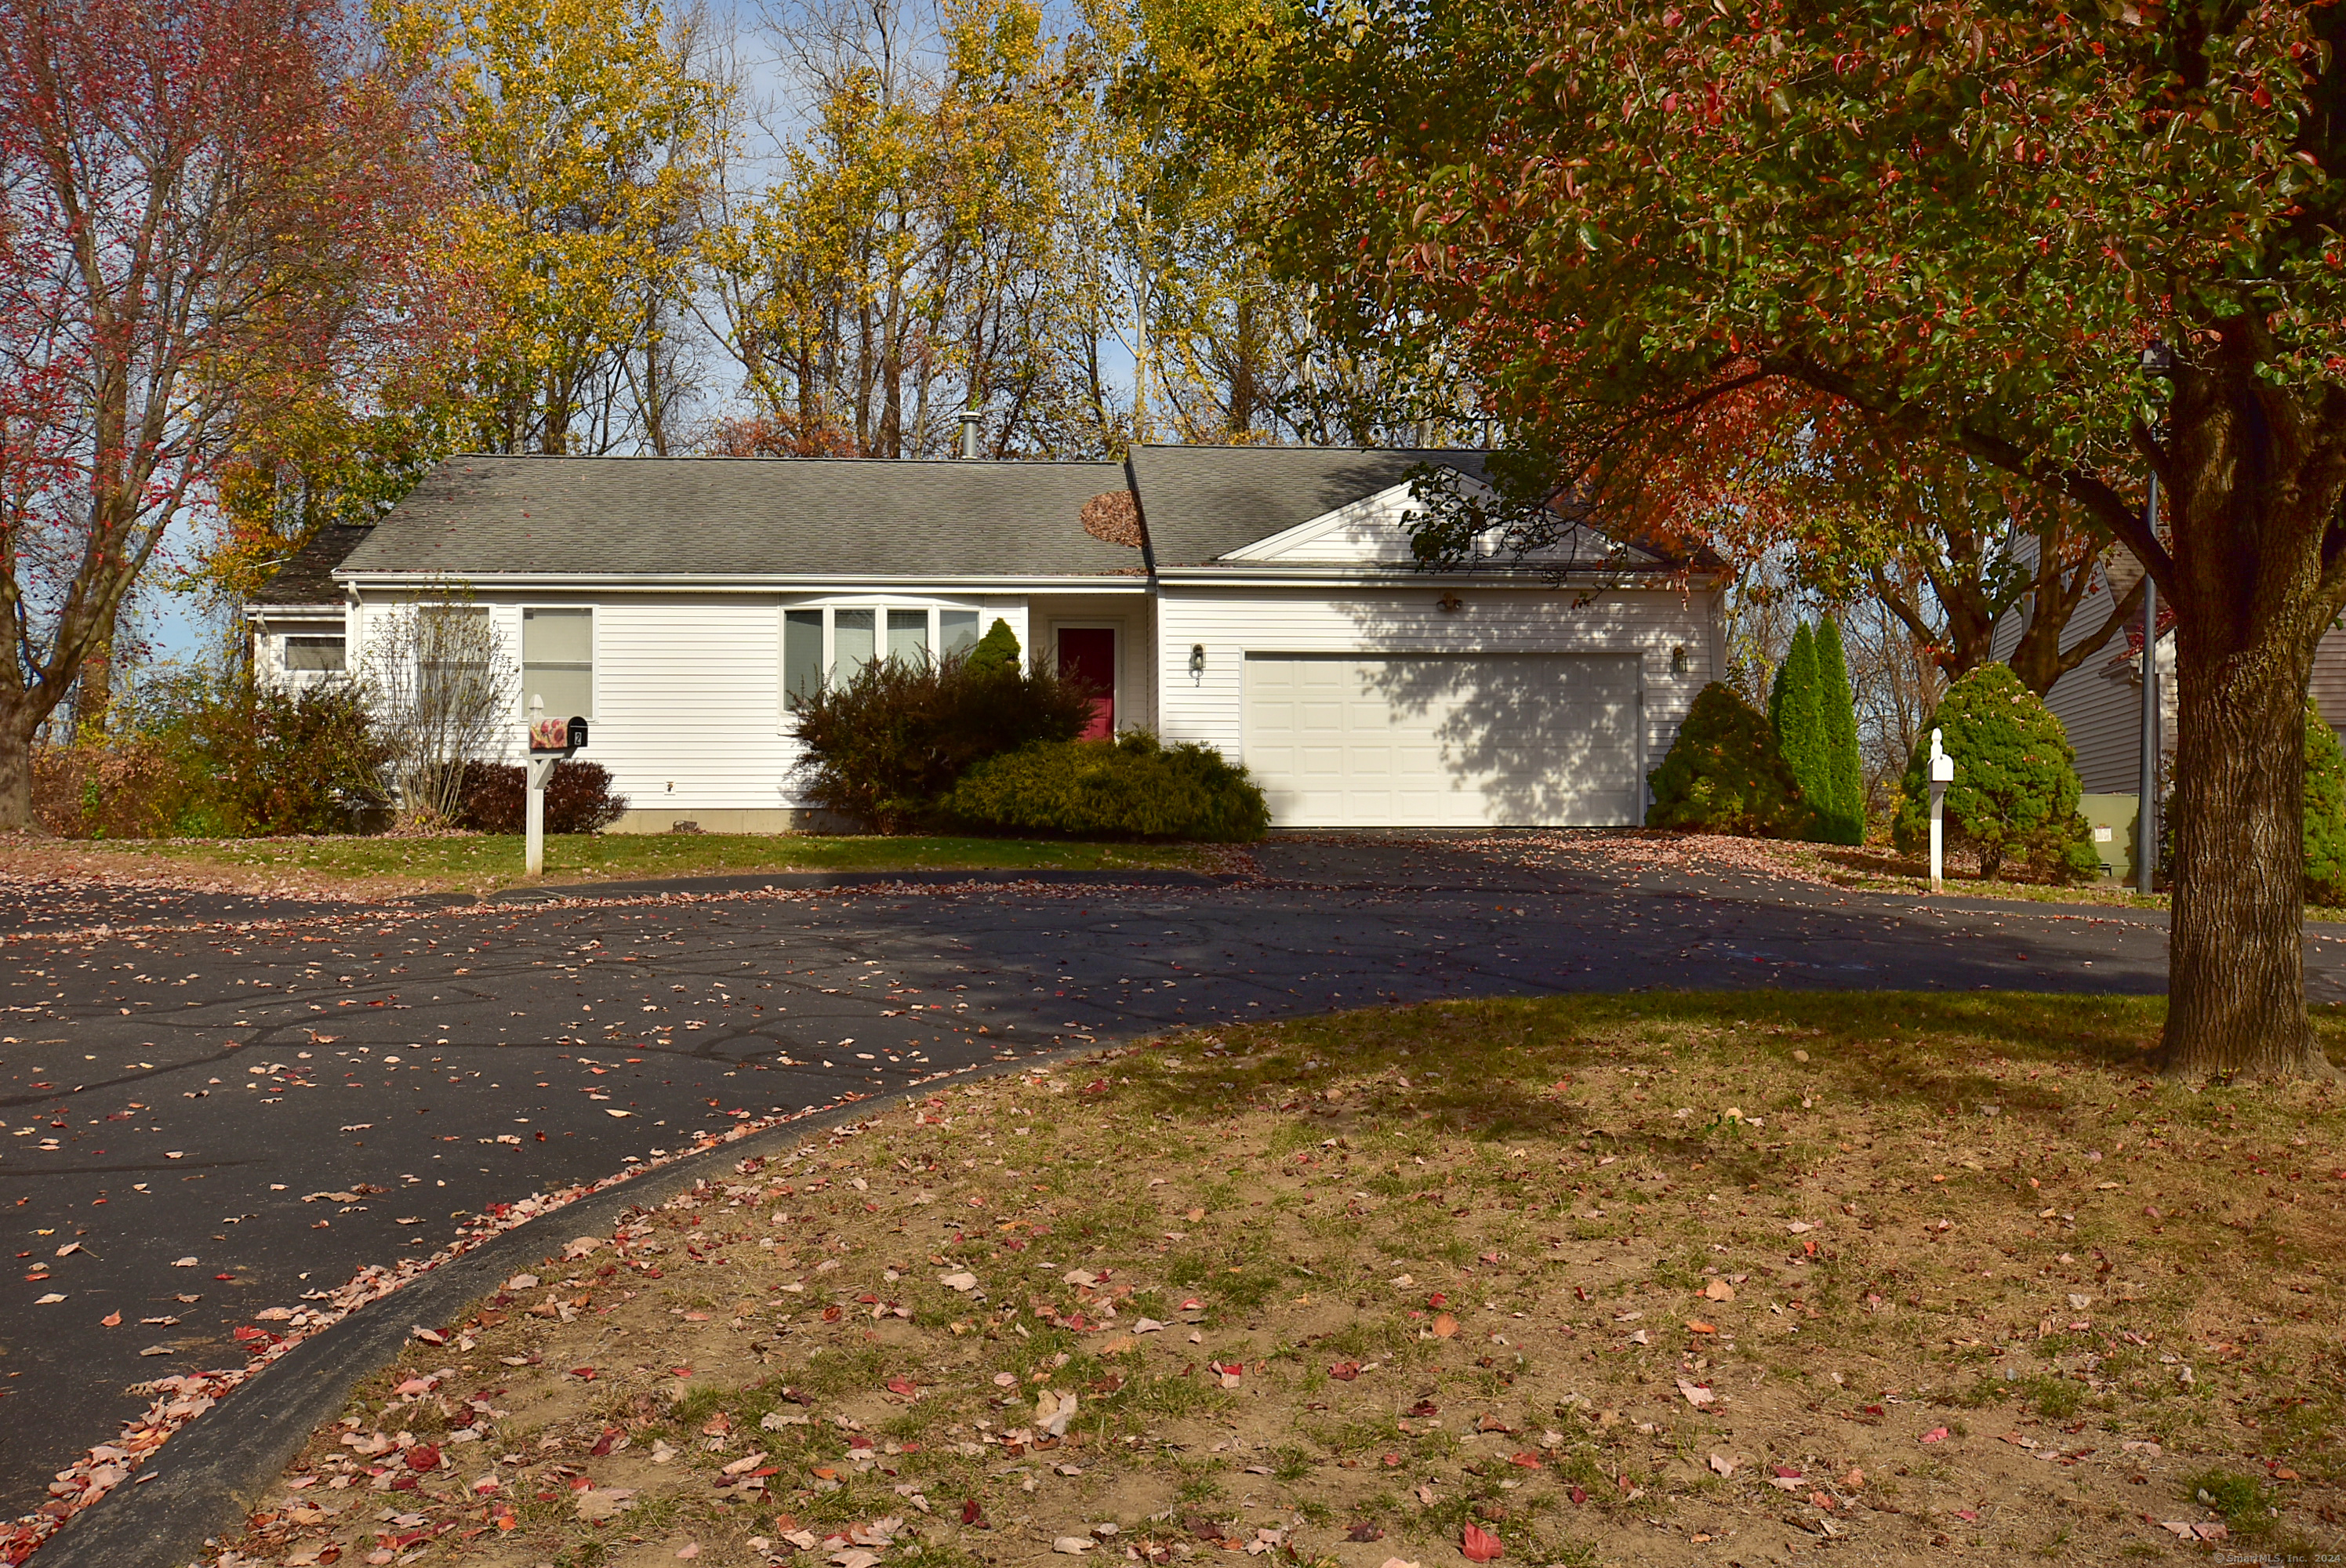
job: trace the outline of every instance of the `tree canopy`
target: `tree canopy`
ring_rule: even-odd
[[[2176,903],[2166,1059],[2186,1072],[2329,1073],[2304,1018],[2298,877],[2301,708],[2314,646],[2346,603],[2346,259],[2338,7],[2303,3],[2129,5],[2075,11],[1997,0],[1919,9],[1885,1],[1693,6],[1665,0],[1581,0],[1530,14],[1490,0],[1372,3],[1262,20],[1245,89],[1197,97],[1192,120],[1264,152],[1289,184],[1278,240],[1288,267],[1327,276],[1330,331],[1451,345],[1506,423],[1526,492],[1563,485],[1645,520],[1694,524],[1721,495],[1716,456],[1851,415],[2003,471],[2071,505],[2143,559],[2175,613],[2181,673]],[[2146,525],[2141,478],[2156,464],[2173,501],[2168,528]],[[2141,357],[2162,340],[2173,357],[2146,376]]]

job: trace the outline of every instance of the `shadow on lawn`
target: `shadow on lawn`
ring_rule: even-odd
[[[2083,1069],[2104,1076],[2099,1094],[2147,1098],[2157,1093],[2147,1059],[2164,1017],[2164,997],[2014,993],[1645,993],[1630,995],[1482,1000],[1352,1012],[1319,1018],[1202,1031],[1181,1038],[1189,1046],[1209,1043],[1207,1060],[1155,1076],[1156,1111],[1191,1115],[1216,1097],[1301,1112],[1317,1137],[1359,1120],[1468,1135],[1487,1143],[1535,1137],[1609,1141],[1622,1154],[1635,1147],[1681,1152],[1698,1143],[1755,1181],[1780,1160],[1764,1146],[1783,1142],[1726,1122],[1712,1089],[1728,1086],[1749,1117],[1797,1110],[1810,1095],[1891,1117],[1998,1115],[2011,1125],[2068,1129],[2082,1108],[2075,1075]],[[2336,1058],[2346,1044],[2346,1007],[2316,1007],[2313,1021]],[[1392,1074],[1333,1103],[1324,1098],[1329,1080]],[[1715,1074],[1720,1083],[1698,1091],[1693,1079]]]

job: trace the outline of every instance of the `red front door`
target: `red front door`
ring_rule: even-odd
[[[1090,688],[1094,694],[1093,717],[1082,738],[1091,739],[1111,737],[1116,730],[1115,689],[1115,631],[1107,628],[1061,628],[1058,632],[1058,669],[1062,677]]]

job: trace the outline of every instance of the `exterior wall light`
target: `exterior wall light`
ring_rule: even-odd
[[[1194,643],[1189,652],[1188,665],[1188,671],[1193,678],[1202,677],[1206,666],[1206,650],[1203,643]]]
[[[1673,675],[1682,675],[1688,674],[1691,664],[1688,652],[1685,645],[1673,646],[1670,657],[1670,667]]]

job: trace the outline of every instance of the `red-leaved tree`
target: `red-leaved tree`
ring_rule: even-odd
[[[403,357],[442,315],[423,249],[444,191],[429,84],[395,78],[381,66],[358,9],[317,0],[0,0],[0,830],[31,828],[30,746],[91,655],[106,648],[120,607],[174,524],[198,504],[239,434],[324,379],[368,382]]]
[[[1215,56],[1236,63],[1192,101],[1192,124],[1246,140],[1289,178],[1284,258],[1323,288],[1333,331],[1382,346],[1439,332],[1472,340],[1466,363],[1543,484],[1566,482],[1603,505],[1637,493],[1634,458],[1651,433],[1764,392],[1794,421],[1812,401],[2004,472],[2086,517],[2143,561],[2175,617],[2180,679],[2167,1065],[2184,1074],[2331,1074],[2306,1013],[2301,937],[2303,710],[2316,647],[2346,604],[2346,7],[2320,0],[2138,0],[2073,8],[2025,0],[1568,0],[1528,8],[1507,0],[1369,0],[1349,7],[1263,8]],[[2171,503],[2163,530],[2144,523],[2144,477],[2156,469]],[[2140,356],[2162,341],[2175,358],[2146,375]]]

